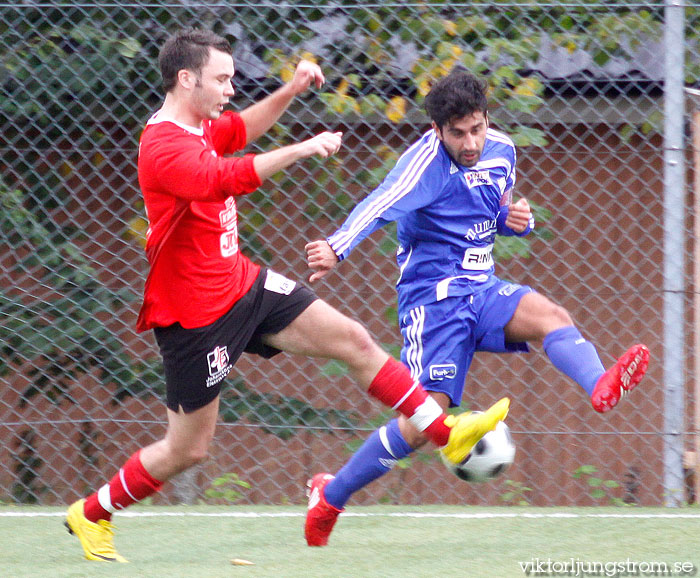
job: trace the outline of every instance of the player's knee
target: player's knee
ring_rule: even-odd
[[[413,431],[415,432],[406,434],[405,435],[406,442],[412,449],[416,450],[422,447],[427,444],[429,440],[423,432]]]
[[[199,464],[206,460],[209,454],[208,447],[194,447],[190,449],[182,455],[182,464],[180,464],[186,468],[189,468]]]
[[[170,453],[172,465],[178,468],[178,470],[183,471],[200,463],[206,460],[208,456],[208,445],[191,445],[191,446],[176,448],[172,448]]]
[[[206,460],[209,454],[209,450],[208,446],[204,447],[198,448],[193,448],[189,454],[190,461],[192,462],[192,465],[198,464]]]
[[[348,362],[354,365],[359,361],[367,359],[377,350],[378,346],[370,335],[366,328],[359,323],[353,320],[348,320],[345,335],[347,339],[347,346]]]
[[[547,332],[573,324],[571,317],[567,310],[563,307],[555,303],[548,298],[538,293],[532,293],[527,296],[528,300],[525,307],[526,317],[529,316],[533,321],[537,320],[536,324]]]
[[[568,311],[564,307],[550,302],[550,307],[548,312],[548,316],[550,320],[550,322],[553,326],[564,327],[568,326],[573,325],[573,321]]]
[[[402,436],[408,445],[415,450],[423,446],[429,441],[423,432],[418,431],[415,427],[409,424],[407,419],[403,415],[399,417],[399,428]]]

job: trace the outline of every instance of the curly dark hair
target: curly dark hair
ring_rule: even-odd
[[[455,67],[449,74],[438,81],[431,89],[425,100],[425,109],[432,121],[441,129],[453,119],[462,118],[475,112],[482,112],[486,114],[488,110],[488,104],[486,95],[487,85],[485,81],[478,78],[462,67]]]
[[[192,28],[188,28],[180,31],[166,40],[160,51],[158,60],[161,72],[163,90],[167,93],[176,87],[178,71],[185,69],[190,70],[198,75],[208,59],[210,48],[231,54],[232,48],[227,40],[211,31]]]

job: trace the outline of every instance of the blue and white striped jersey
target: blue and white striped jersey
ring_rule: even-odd
[[[403,310],[450,296],[472,294],[496,283],[492,250],[496,234],[511,235],[515,233],[503,224],[516,178],[516,152],[512,140],[501,132],[488,129],[482,154],[476,166],[467,168],[454,162],[432,128],[406,151],[380,185],[367,197],[356,206],[339,230],[326,239],[341,261],[365,238],[388,222],[397,221],[398,246],[397,257],[400,273],[397,285],[399,307]]]

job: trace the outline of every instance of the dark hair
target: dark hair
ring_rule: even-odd
[[[487,113],[488,104],[486,94],[487,86],[485,81],[479,79],[462,67],[455,67],[447,76],[442,78],[432,87],[425,100],[425,109],[430,118],[440,129],[453,119],[460,118],[478,112]]]
[[[176,85],[179,71],[185,69],[190,70],[198,75],[208,60],[210,48],[231,54],[232,50],[230,43],[225,39],[211,31],[189,28],[180,31],[166,41],[159,52],[159,64],[161,72],[163,89],[166,93],[172,90]]]

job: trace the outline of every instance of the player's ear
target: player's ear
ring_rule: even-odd
[[[433,129],[437,135],[438,139],[442,141],[443,140],[442,137],[441,131],[437,124],[436,125],[435,121],[431,121],[431,125]]]
[[[177,75],[178,83],[184,88],[190,90],[196,86],[197,82],[197,76],[191,71],[187,69],[180,69]]]

